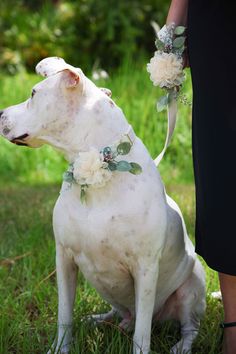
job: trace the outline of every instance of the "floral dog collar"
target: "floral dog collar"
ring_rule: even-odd
[[[128,162],[124,160],[116,161],[117,156],[127,155],[130,151],[135,141],[136,136],[131,126],[130,125],[127,133],[125,133],[119,142],[105,147],[100,151],[95,148],[90,148],[90,150],[86,152],[81,152],[76,160],[70,165],[68,170],[63,174],[63,180],[67,182],[71,185],[74,183],[79,184],[81,188],[80,196],[81,202],[86,202],[86,191],[89,187],[100,188],[104,187],[106,183],[110,180],[115,172],[128,172],[137,175],[141,173],[142,169],[140,165],[134,162]]]

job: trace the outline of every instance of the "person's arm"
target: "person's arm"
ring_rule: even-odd
[[[187,23],[188,2],[190,0],[172,0],[169,10],[166,22],[166,24],[175,23],[176,26],[181,25],[186,27]]]
[[[166,22],[167,25],[171,23],[173,23],[177,26],[181,25],[185,27],[187,27],[188,4],[189,0],[172,0],[169,10]],[[189,60],[188,55],[186,49],[183,56],[183,66],[184,68],[189,67]]]

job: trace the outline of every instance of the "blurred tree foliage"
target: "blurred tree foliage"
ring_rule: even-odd
[[[26,68],[32,70],[39,60],[47,56],[60,56],[75,65],[90,69],[95,65],[106,69],[119,66],[128,56],[134,60],[146,53],[151,54],[154,50],[154,32],[150,24],[153,20],[163,26],[170,0],[66,0],[0,0],[0,29],[1,33],[0,40],[0,69],[13,73]]]

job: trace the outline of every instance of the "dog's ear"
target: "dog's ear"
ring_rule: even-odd
[[[65,69],[61,71],[63,72],[61,81],[62,80],[64,85],[68,88],[72,88],[77,86],[80,82],[80,73],[77,71],[69,69]]]
[[[66,63],[62,58],[56,57],[49,57],[42,60],[37,64],[36,68],[36,72],[41,75],[45,77],[48,77],[56,74],[63,71],[65,72],[65,75],[63,75],[63,79],[65,79],[66,86],[70,87],[74,87],[78,84],[80,80],[81,70],[74,67]]]
[[[36,69],[36,73],[41,75],[45,77],[48,77],[54,75],[63,70],[67,68],[68,64],[61,58],[57,57],[49,57],[42,60],[37,64]]]

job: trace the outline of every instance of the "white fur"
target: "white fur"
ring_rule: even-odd
[[[201,316],[205,309],[205,278],[203,269],[194,252],[193,246],[188,237],[182,215],[177,205],[166,193],[158,171],[147,150],[140,139],[136,138],[134,145],[125,159],[139,163],[144,171],[139,175],[117,172],[104,188],[87,190],[87,204],[80,204],[80,186],[75,184],[69,189],[67,182],[63,183],[61,193],[54,208],[53,223],[56,245],[56,259],[59,297],[58,336],[54,344],[56,352],[60,346],[60,353],[68,353],[71,340],[72,311],[75,296],[77,268],[81,270],[86,278],[112,307],[112,311],[107,314],[94,316],[94,320],[110,319],[117,312],[125,324],[135,322],[133,344],[134,354],[149,353],[152,320],[163,320],[169,318],[180,320],[182,337],[171,353],[190,352],[192,343],[197,334]],[[100,149],[119,140],[127,130],[128,124],[122,112],[108,96],[94,85],[81,71],[66,64],[61,58],[46,58],[38,64],[37,71],[48,78],[36,85],[34,97],[18,105],[5,109],[0,119],[0,133],[10,140],[23,142],[32,147],[37,147],[47,143],[61,150],[69,162],[73,162],[80,151],[88,151],[92,147]],[[25,139],[16,139],[25,134],[29,134]]]

